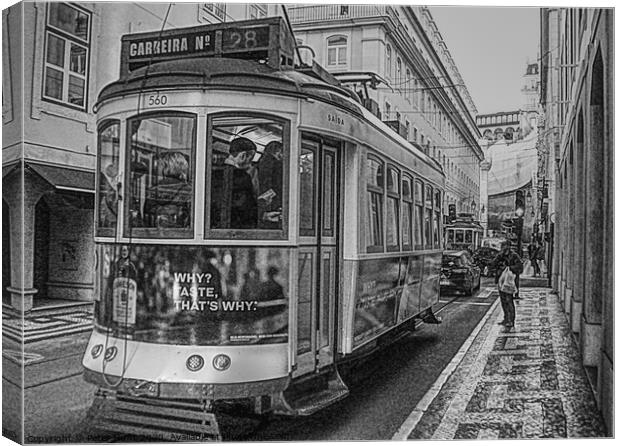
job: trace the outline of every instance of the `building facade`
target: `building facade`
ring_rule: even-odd
[[[449,205],[455,205],[458,212],[476,213],[480,210],[479,189],[480,165],[483,155],[478,142],[479,134],[474,117],[477,111],[429,9],[418,6],[358,5],[325,5],[289,5],[288,11],[298,43],[312,53],[314,59],[342,82],[347,84],[361,96],[367,107],[404,137],[421,148],[441,165],[446,175],[446,192],[444,212],[447,216]],[[312,59],[305,54],[304,61],[310,64]]]
[[[607,424],[608,433],[613,436],[613,341],[613,306],[614,296],[613,273],[613,227],[614,77],[614,11],[610,9],[549,8],[541,10],[542,92],[541,100],[545,113],[541,139],[538,149],[540,157],[540,183],[548,188],[547,201],[551,206],[542,221],[554,233],[552,286],[558,292],[572,330],[581,348],[581,356],[600,409]]]
[[[92,300],[95,263],[93,236],[95,176],[96,124],[93,106],[101,87],[119,78],[121,35],[129,33],[166,29],[226,21],[266,17],[277,13],[278,5],[207,3],[63,3],[23,2],[3,10],[3,130],[2,147],[3,183],[3,302],[20,311],[29,311],[32,307]]]
[[[476,121],[482,136],[480,143],[486,158],[482,165],[481,186],[481,201],[484,205],[486,211],[481,213],[481,224],[486,229],[485,234],[491,236],[515,236],[514,224],[516,197],[517,193],[523,194],[524,206],[522,238],[523,244],[529,243],[533,236],[543,239],[543,235],[538,226],[539,214],[537,198],[538,194],[537,166],[538,158],[536,150],[539,139],[539,117],[540,79],[538,64],[528,63],[523,78],[522,89],[522,108],[518,110],[477,115]]]

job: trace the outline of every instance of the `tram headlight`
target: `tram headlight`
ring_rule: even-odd
[[[100,356],[103,351],[103,345],[99,344],[94,346],[93,347],[91,350],[91,355],[93,359],[94,359]]]
[[[114,359],[115,358],[118,351],[117,347],[113,346],[106,349],[105,353],[104,358],[106,361],[110,361]]]
[[[229,368],[231,364],[231,360],[230,357],[224,354],[219,354],[214,357],[213,361],[213,365],[216,370],[223,371]]]
[[[187,359],[186,364],[187,368],[191,371],[197,371],[201,369],[204,365],[204,359],[199,355],[192,355]]]

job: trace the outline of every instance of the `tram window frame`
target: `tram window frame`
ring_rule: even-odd
[[[197,173],[197,129],[199,122],[197,113],[193,113],[174,110],[165,110],[154,112],[147,112],[126,118],[125,137],[125,170],[124,174],[123,235],[130,238],[168,239],[193,239],[195,230]],[[131,192],[131,152],[132,148],[131,135],[132,123],[138,120],[158,119],[156,118],[189,118],[193,120],[193,130],[192,134],[189,169],[192,174],[187,176],[192,180],[191,186],[192,190],[191,205],[188,228],[135,227],[130,225],[130,206],[133,199]]]
[[[384,226],[385,214],[384,198],[385,192],[385,162],[379,157],[369,152],[366,157],[366,162],[364,179],[366,183],[366,215],[368,220],[366,223],[366,236],[365,240],[367,253],[380,253],[384,251],[385,230]],[[380,200],[379,204],[381,208],[377,213],[379,218],[378,223],[378,232],[380,239],[380,244],[371,244],[370,241],[377,241],[372,238],[373,234],[370,234],[372,213],[372,194],[376,195]],[[368,165],[371,160],[378,163],[381,170],[380,174],[381,182],[377,180],[376,184],[371,184],[368,180],[370,174]]]
[[[395,252],[400,250],[400,243],[401,239],[400,234],[400,209],[401,177],[400,170],[395,166],[391,164],[387,164],[385,171],[385,185],[384,187],[386,192],[385,203],[385,215],[384,219],[385,225],[385,236],[386,252]],[[394,218],[395,226],[393,227],[396,244],[388,244],[388,226],[390,223],[388,220],[388,207],[395,212]],[[395,173],[395,181],[392,179],[391,172]]]
[[[231,111],[208,114],[207,119],[206,144],[206,153],[204,208],[204,234],[205,239],[224,240],[287,240],[289,233],[289,213],[290,173],[291,127],[290,120],[277,115],[248,111]],[[282,184],[282,198],[281,229],[265,229],[253,228],[249,229],[219,228],[211,228],[211,190],[213,159],[212,155],[213,145],[213,134],[214,120],[227,118],[234,118],[240,121],[245,120],[260,119],[269,120],[282,127],[282,169],[283,173]]]
[[[101,195],[101,185],[102,175],[101,166],[102,156],[101,137],[102,133],[110,127],[114,125],[118,125],[118,148],[117,152],[113,158],[116,158],[117,170],[117,179],[120,172],[120,155],[123,148],[121,143],[123,139],[121,121],[118,119],[106,119],[97,125],[97,146],[95,198],[95,232],[97,237],[114,237],[117,233],[119,210],[119,201],[117,196],[116,207],[116,222],[111,226],[100,226],[100,222],[101,212],[100,214],[102,196]],[[119,186],[118,185],[110,185],[112,186]]]
[[[299,233],[301,237],[316,237],[317,233],[317,222],[318,202],[317,198],[318,178],[318,158],[320,150],[320,141],[312,138],[308,138],[308,134],[302,134],[301,145],[298,164],[300,163],[304,150],[312,154],[312,182],[310,185],[311,198],[307,200],[302,199],[302,174],[300,173],[298,182],[299,186],[299,224]],[[306,220],[301,217],[308,211],[310,211],[308,226],[303,226]],[[301,208],[306,206],[303,212]],[[323,226],[321,221],[321,227]]]
[[[414,184],[414,223],[413,227],[414,231],[414,241],[415,249],[418,250],[423,249],[424,245],[424,201],[423,197],[424,191],[424,185],[423,181],[419,179],[415,179]]]
[[[442,245],[442,238],[441,215],[441,196],[442,190],[435,188],[434,191],[434,203],[433,226],[433,236],[434,248],[440,248]]]
[[[432,234],[433,206],[433,189],[430,184],[426,184],[424,190],[424,243],[425,249],[432,249],[433,245]]]
[[[414,216],[413,207],[413,177],[407,173],[403,173],[401,179],[402,184],[401,187],[402,192],[401,211],[402,230],[401,237],[403,251],[411,251],[414,245],[413,236],[413,220]],[[407,195],[405,192],[405,184],[409,184],[407,187],[409,191]],[[408,218],[408,224],[406,225],[404,219],[406,215]],[[408,243],[405,243],[405,234],[407,237]]]

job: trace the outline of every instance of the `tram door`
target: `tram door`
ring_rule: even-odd
[[[339,143],[308,134],[303,134],[299,163],[300,182],[299,195],[299,217],[300,245],[298,263],[297,345],[294,376],[302,375],[333,362],[335,305],[336,295],[336,278],[338,263],[338,219],[340,180]]]

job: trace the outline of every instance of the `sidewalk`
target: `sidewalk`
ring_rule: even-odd
[[[521,299],[516,301],[517,315],[515,328],[510,331],[496,324],[503,318],[499,298],[471,337],[435,384],[423,398],[393,439],[489,439],[508,438],[523,439],[603,437],[605,429],[583,370],[578,352],[556,295],[551,294],[547,288],[521,288]]]
[[[15,342],[27,344],[67,335],[92,331],[93,307],[91,302],[67,307],[56,307],[48,309],[36,309],[22,317],[19,313],[4,305],[2,309],[2,328],[3,336]]]

